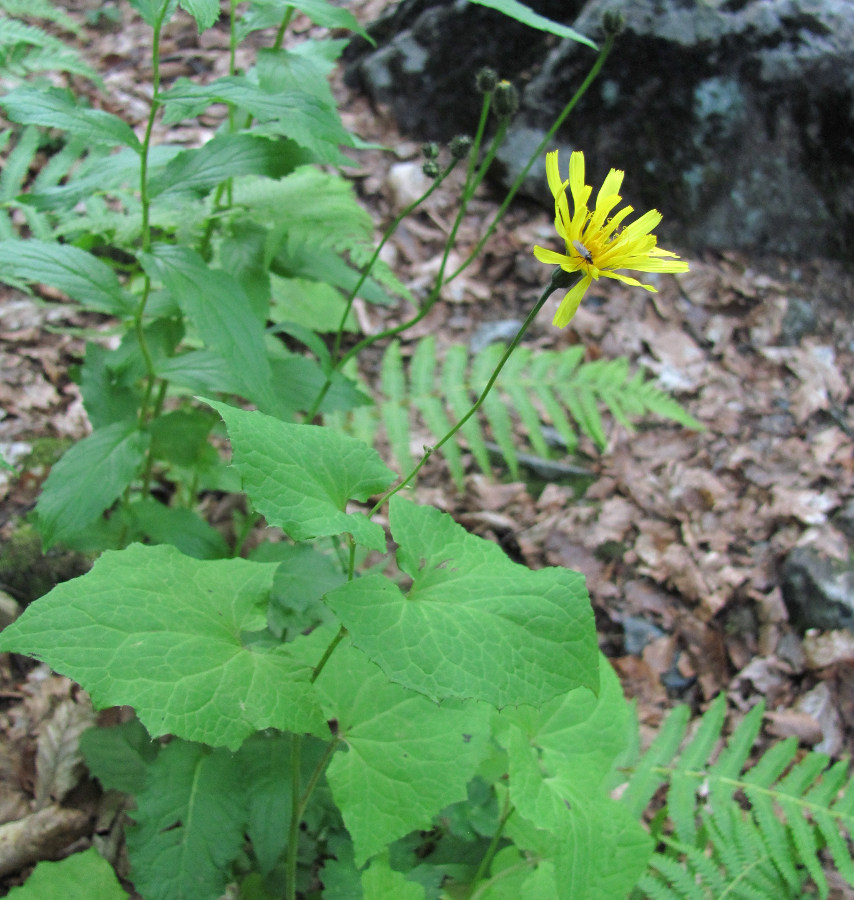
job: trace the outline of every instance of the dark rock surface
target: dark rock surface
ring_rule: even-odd
[[[782,583],[782,593],[792,624],[798,629],[816,628],[831,630],[843,628],[854,630],[854,566],[840,563],[823,557],[809,548],[795,548],[789,554],[784,565]]]
[[[848,0],[588,0],[528,0],[531,8],[600,42],[602,13],[618,7],[627,24],[601,74],[557,136],[556,146],[586,150],[589,183],[596,185],[611,166],[627,170],[623,195],[639,211],[655,206],[665,214],[662,236],[688,248],[740,249],[800,256],[843,257],[854,239],[854,2]],[[526,28],[496,11],[463,1],[402,0],[374,31],[379,47],[370,54],[353,47],[348,77],[380,102],[388,104],[404,129],[417,137],[445,140],[457,132],[474,130],[480,106],[473,74],[487,64],[519,86],[523,102],[500,158],[499,174],[511,180],[584,78],[596,55],[589,47]],[[526,185],[527,192],[548,204],[542,166],[536,163]]]

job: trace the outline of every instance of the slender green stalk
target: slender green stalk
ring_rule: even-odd
[[[568,273],[557,267],[554,271],[550,282],[500,359],[481,394],[472,406],[442,438],[433,447],[427,447],[421,459],[405,478],[397,485],[381,496],[368,515],[373,516],[387,500],[406,486],[418,473],[433,453],[451,439],[470,418],[476,413],[487,397],[505,364],[524,336],[536,316],[552,293],[559,288],[571,288],[581,277],[581,273]]]
[[[472,900],[479,893],[477,885],[489,870],[499,845],[507,822],[513,813],[515,808],[510,804],[509,795],[505,799],[504,808],[496,830],[471,882],[470,889],[466,900]]]
[[[418,198],[407,206],[389,225],[371,258],[363,269],[357,282],[349,295],[335,336],[332,355],[332,370],[327,376],[314,402],[306,415],[306,421],[310,422],[316,415],[332,383],[332,373],[338,370],[364,347],[407,328],[424,316],[429,309],[422,308],[416,316],[401,325],[364,339],[341,358],[340,349],[346,321],[358,292],[371,271],[383,247],[398,228],[401,221],[429,197],[447,177],[457,164],[458,160],[453,160],[449,166],[436,178],[428,189]]]
[[[338,370],[365,348],[379,341],[392,337],[412,327],[427,315],[438,299],[442,288],[460,275],[480,253],[498,225],[534,163],[598,75],[611,51],[615,37],[609,34],[584,81],[564,108],[515,180],[486,231],[468,256],[446,280],[444,274],[450,251],[458,228],[472,195],[485,176],[509,125],[509,120],[503,120],[486,156],[475,176],[476,159],[490,104],[490,95],[486,95],[472,152],[459,211],[444,249],[443,257],[434,287],[417,313],[405,322],[364,339],[335,361],[333,371]],[[316,414],[331,385],[331,377],[327,377],[319,395],[305,419],[310,422]],[[341,340],[336,337],[336,355]],[[397,228],[400,220],[395,220],[392,227]]]
[[[359,278],[348,297],[335,338],[333,350],[333,362],[337,362],[339,356],[344,327],[356,296],[370,273],[379,256],[382,249],[390,238],[396,231],[402,221],[427,199],[440,185],[456,167],[458,160],[454,159],[438,177],[433,180],[429,188],[420,196],[403,209],[392,221],[384,233],[368,263],[364,266]]]
[[[153,28],[152,50],[151,54],[153,74],[152,79],[153,95],[140,152],[140,176],[139,180],[141,215],[141,251],[146,252],[150,251],[151,241],[149,178],[149,157],[154,124],[161,105],[159,98],[160,75],[159,54],[161,32],[167,8],[165,3]],[[144,316],[151,289],[150,277],[144,273],[142,292],[134,314],[134,329],[146,371],[146,383],[143,398],[139,408],[138,421],[140,427],[146,427],[151,414],[150,404],[157,378],[152,357],[145,334],[144,325]],[[146,465],[146,486],[150,476],[151,459],[149,455]]]
[[[302,735],[294,734],[292,738],[291,769],[291,813],[286,854],[286,900],[296,900],[296,871],[299,831],[299,824],[301,816],[298,806],[297,798],[300,790],[301,758]]]
[[[301,796],[299,792],[300,786],[300,764],[301,736],[295,734],[292,745],[291,775],[292,785],[292,806],[286,858],[286,900],[296,900],[296,873],[299,831],[299,825],[311,796],[337,748],[339,742],[336,738],[328,743],[326,750],[313,771]]]
[[[336,635],[330,643],[321,659],[313,671],[310,681],[314,683],[319,676],[335,649],[341,641],[346,636],[347,632],[346,628],[342,625]]]
[[[469,158],[465,185],[467,190],[475,170],[479,153],[486,127],[492,96],[492,91],[484,94],[481,112],[477,128],[473,142],[472,151]]]
[[[277,50],[281,49],[285,33],[295,12],[295,6],[289,6],[277,31],[273,44],[273,49]]]
[[[490,224],[473,250],[456,271],[451,274],[445,283],[449,283],[461,274],[479,254],[487,241],[491,237],[534,163],[541,157],[543,151],[581,98],[587,91],[601,70],[613,47],[615,36],[609,34],[585,79],[561,112],[545,136],[532,154],[528,162],[517,176]]]

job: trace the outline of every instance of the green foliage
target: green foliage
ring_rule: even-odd
[[[46,72],[58,72],[82,76],[103,87],[100,77],[85,61],[76,50],[38,25],[25,23],[21,18],[47,20],[68,31],[79,33],[79,28],[73,19],[60,9],[43,0],[1,0],[0,5],[0,76],[7,82],[31,80],[34,75]]]
[[[528,6],[516,0],[472,0],[477,4],[494,9],[512,18],[529,27],[552,34],[584,44],[591,48],[596,49],[595,43],[588,38],[565,25],[556,22],[536,13]]]
[[[741,772],[758,727],[758,712],[733,736],[726,754],[709,763],[724,722],[721,700],[673,766],[688,716],[677,712],[639,763],[619,802],[612,796],[638,741],[634,719],[611,666],[598,654],[593,615],[582,575],[556,567],[531,572],[436,509],[397,495],[418,472],[399,478],[373,448],[381,423],[402,472],[410,470],[413,410],[442,447],[456,480],[463,483],[462,445],[490,471],[489,432],[515,477],[523,439],[542,457],[551,456],[547,425],[571,454],[583,434],[604,447],[603,407],[624,426],[649,413],[699,428],[685,411],[622,360],[582,363],[583,349],[537,354],[517,347],[476,417],[472,403],[503,362],[498,345],[469,358],[464,347],[450,347],[440,364],[433,339],[421,340],[407,368],[396,340],[386,344],[378,393],[363,389],[358,352],[423,320],[450,276],[439,275],[427,297],[413,297],[378,257],[372,221],[334,167],[351,164],[345,152],[363,145],[344,128],[328,80],[345,41],[317,39],[284,51],[280,39],[297,9],[326,29],[363,30],[349,12],[324,0],[250,0],[230,23],[234,42],[276,28],[252,65],[206,83],[181,78],[163,91],[156,51],[148,122],[142,129],[34,76],[52,58],[54,71],[95,76],[59,40],[13,16],[39,16],[69,29],[72,20],[43,1],[0,0],[0,62],[9,87],[0,104],[12,127],[0,138],[0,273],[23,291],[45,284],[91,316],[110,317],[116,341],[107,346],[92,333],[75,375],[92,430],[53,464],[35,508],[41,541],[101,553],[89,572],[51,589],[0,635],[0,649],[31,655],[80,683],[97,706],[132,706],[136,720],[83,735],[81,752],[104,787],[133,794],[135,804],[126,839],[134,887],[151,900],[212,900],[239,890],[242,897],[405,898],[463,897],[622,900],[638,883],[654,897],[735,882],[785,895],[810,879],[824,892],[819,849],[849,878],[852,866],[841,832],[852,825],[847,767],[811,753],[795,764],[792,744],[777,744],[753,769]],[[82,878],[88,895],[121,896],[92,853],[39,866],[19,896],[73,896]],[[180,9],[203,31],[220,19],[219,0],[131,0],[130,6],[153,31],[151,48]],[[411,319],[347,348],[355,298],[380,305],[404,300],[416,309]],[[151,143],[154,125],[214,114],[226,107],[216,135],[198,147]],[[483,2],[529,25],[581,40],[512,0]],[[667,804],[650,836],[639,822],[657,787],[668,782]],[[489,166],[467,171],[460,217]],[[471,158],[493,158],[479,130]],[[207,515],[213,502],[234,512],[225,523]],[[711,786],[705,808],[696,795],[700,781]]]
[[[823,898],[829,890],[819,852],[832,859],[839,873],[854,886],[854,869],[849,842],[854,833],[854,784],[847,759],[832,763],[825,753],[799,751],[795,737],[775,744],[749,769],[747,763],[761,724],[765,704],[758,704],[744,718],[718,754],[726,707],[725,697],[721,694],[705,713],[695,733],[682,746],[687,726],[688,708],[678,708],[671,713],[649,750],[635,767],[621,801],[633,815],[642,811],[662,785],[668,785],[665,802],[655,821],[654,834],[666,849],[653,855],[649,870],[638,883],[638,897],[669,898],[705,898],[727,896],[743,898],[802,897],[809,879]]]
[[[39,862],[23,886],[12,887],[6,895],[13,900],[91,900],[94,896],[101,900],[126,900],[127,894],[120,884],[112,868],[93,847],[85,851],[74,854],[58,862]]]
[[[519,477],[519,451],[528,450],[547,460],[555,457],[555,442],[566,455],[578,447],[579,431],[603,450],[608,442],[600,406],[631,431],[632,421],[651,414],[698,430],[704,427],[641,371],[631,375],[626,358],[583,362],[584,348],[578,345],[562,351],[534,351],[520,347],[514,352],[477,416],[470,419],[452,442],[441,447],[458,488],[463,488],[464,474],[460,448],[467,447],[482,472],[492,475],[491,448],[487,442],[487,428],[513,479]],[[383,431],[399,466],[405,471],[413,465],[412,432],[413,413],[417,411],[435,441],[449,430],[454,420],[461,417],[480,393],[506,348],[493,343],[470,359],[464,345],[450,345],[443,361],[438,359],[435,339],[430,335],[418,343],[407,372],[398,342],[391,342],[383,357],[377,404],[372,410],[358,410],[341,419],[341,427],[350,429],[362,439],[374,444]],[[549,436],[547,425],[557,434],[557,443]]]

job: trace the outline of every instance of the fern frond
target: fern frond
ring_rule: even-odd
[[[81,75],[100,85],[102,81],[98,74],[75,49],[37,26],[28,24],[10,16],[31,19],[35,17],[46,18],[61,24],[69,30],[79,31],[75,23],[64,13],[47,4],[13,4],[2,2],[0,8],[5,8],[7,15],[0,14],[0,72],[7,78],[25,79],[28,75],[43,72],[60,72]],[[25,7],[15,9],[16,5]]]
[[[714,701],[686,742],[687,708],[676,708],[665,722],[655,742],[636,765],[621,799],[637,815],[662,785],[667,784],[665,804],[656,817],[654,831],[666,848],[653,856],[649,870],[637,887],[653,897],[799,898],[808,879],[821,897],[827,897],[829,889],[820,853],[831,859],[840,875],[854,886],[854,867],[850,843],[854,830],[854,790],[849,761],[830,764],[829,756],[816,752],[800,753],[795,738],[774,743],[749,769],[747,761],[761,724],[764,707],[760,704],[749,712],[719,753],[727,705],[723,694]]]
[[[7,16],[18,18],[37,19],[52,22],[67,31],[79,36],[81,29],[74,20],[63,10],[55,6],[48,0],[0,0],[0,8]]]
[[[564,455],[576,449],[581,431],[603,448],[607,440],[600,405],[629,427],[633,418],[668,406],[660,401],[661,391],[651,390],[642,372],[630,377],[628,362],[623,359],[582,363],[584,348],[574,347],[562,352],[535,352],[522,346],[513,353],[478,413],[465,422],[456,438],[441,447],[457,486],[462,488],[464,472],[460,448],[468,450],[483,473],[491,474],[490,447],[487,442],[487,429],[502,455],[512,477],[518,478],[520,453],[531,451],[542,460],[555,456],[553,431]],[[383,423],[395,460],[403,470],[415,462],[412,452],[404,466],[404,448],[409,445],[409,431],[403,417],[416,410],[436,441],[466,414],[484,388],[506,348],[494,343],[470,358],[466,346],[452,345],[441,362],[437,357],[436,342],[432,336],[420,341],[406,373],[398,344],[393,342],[386,350],[371,443],[375,443]],[[703,427],[671,400],[674,410],[663,414],[690,427]]]

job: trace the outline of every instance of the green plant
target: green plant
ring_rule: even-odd
[[[765,704],[759,703],[747,714],[721,750],[719,746],[727,709],[723,694],[708,709],[694,734],[683,744],[688,724],[688,707],[677,708],[669,715],[650,749],[635,766],[621,800],[632,812],[641,813],[661,786],[667,784],[666,800],[654,821],[653,834],[664,847],[652,856],[650,871],[640,879],[635,896],[657,898],[703,898],[729,896],[742,898],[803,897],[807,881],[813,882],[822,898],[829,894],[820,851],[833,861],[840,874],[850,883],[854,883],[854,865],[845,835],[854,834],[854,788],[847,759],[832,764],[827,754],[799,751],[795,737],[776,743],[749,768],[745,768],[761,725]]]
[[[457,142],[447,164],[431,153],[432,193],[465,161],[459,208],[434,284],[425,297],[411,297],[372,248],[372,224],[335,168],[362,142],[343,128],[326,78],[344,43],[313,40],[286,51],[281,42],[296,9],[323,26],[363,32],[348,11],[317,0],[256,0],[230,16],[231,48],[255,30],[277,29],[251,68],[205,84],[182,79],[163,90],[158,46],[164,26],[179,9],[175,0],[135,0],[130,4],[152,29],[153,99],[140,137],[125,121],[57,88],[21,84],[0,98],[6,116],[20,127],[1,189],[8,215],[0,248],[3,280],[20,285],[47,284],[116,326],[117,348],[89,341],[77,378],[93,431],[53,465],[36,508],[42,540],[102,552],[91,571],[38,599],[0,638],[1,648],[34,656],[81,683],[98,706],[132,705],[138,717],[124,726],[87,732],[82,742],[87,764],[103,785],[133,794],[136,804],[127,836],[132,880],[146,900],[219,897],[229,887],[247,897],[607,898],[627,896],[644,872],[654,847],[640,821],[643,804],[614,800],[609,792],[624,775],[637,729],[614,672],[598,652],[593,616],[582,575],[556,567],[532,572],[436,510],[403,495],[433,452],[465,438],[484,469],[484,420],[514,469],[517,446],[496,404],[502,390],[517,403],[534,449],[547,454],[541,418],[574,447],[575,427],[603,444],[597,401],[623,422],[651,410],[691,426],[696,422],[621,361],[582,365],[580,351],[535,356],[518,347],[529,325],[554,290],[569,289],[559,314],[564,321],[597,274],[625,280],[615,268],[678,272],[687,266],[656,246],[651,213],[618,231],[605,218],[619,199],[614,172],[590,212],[581,156],[573,154],[569,182],[577,211],[556,271],[512,343],[467,359],[457,347],[439,364],[431,341],[420,344],[407,379],[394,342],[385,353],[380,413],[404,476],[400,479],[369,444],[347,433],[358,420],[375,399],[353,370],[364,347],[399,335],[424,318],[471,257],[447,272],[454,235],[507,127],[505,114],[486,138],[495,79],[485,79],[483,113],[471,143]],[[356,296],[369,303],[410,302],[407,320],[344,349]],[[155,123],[173,123],[225,105],[218,134],[199,148],[153,144]],[[212,491],[242,492],[247,505],[222,532],[205,520],[200,501]],[[411,400],[437,439],[415,462],[406,435]],[[220,9],[216,0],[183,0],[201,30],[214,24]],[[553,127],[551,135],[601,68],[614,40],[611,30],[586,79]],[[547,169],[561,223],[566,191],[552,154]],[[55,155],[30,182],[34,153],[60,132]],[[543,21],[512,0],[488,3],[539,27]],[[247,535],[263,523],[270,538],[243,556]],[[394,553],[375,514],[387,504]],[[518,182],[476,249],[487,240]]]
[[[483,403],[481,416],[470,418],[452,442],[442,449],[458,489],[464,485],[464,468],[460,452],[463,440],[483,473],[493,473],[486,432],[487,425],[501,457],[513,478],[519,478],[519,450],[529,446],[541,459],[554,459],[556,443],[562,455],[577,450],[579,431],[604,450],[607,436],[598,405],[604,406],[623,426],[632,429],[632,420],[651,413],[694,429],[703,426],[640,371],[631,376],[625,358],[583,362],[584,348],[578,345],[559,351],[534,351],[520,346],[509,359],[496,386]],[[411,431],[414,409],[435,440],[448,431],[454,421],[464,416],[475,396],[474,388],[484,385],[506,349],[502,344],[492,344],[470,358],[464,345],[452,345],[445,350],[443,360],[438,360],[435,337],[429,336],[419,341],[407,370],[397,341],[390,342],[381,361],[379,387],[372,392],[375,403],[328,417],[342,429],[375,446],[381,427],[401,470],[412,466]],[[544,424],[552,427],[557,439],[550,440]],[[525,427],[521,436],[517,433],[517,420]]]

